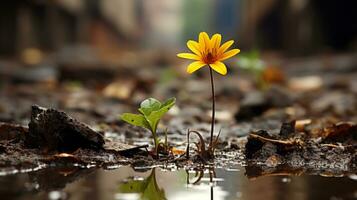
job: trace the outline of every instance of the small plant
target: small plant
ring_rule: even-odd
[[[126,122],[133,125],[142,127],[148,129],[152,133],[153,141],[154,139],[155,150],[155,154],[158,155],[158,148],[161,143],[157,135],[157,130],[158,124],[162,116],[174,105],[176,100],[175,98],[171,98],[167,100],[163,103],[153,98],[149,98],[141,102],[139,110],[140,114],[126,113],[125,113],[121,115],[121,119]],[[165,139],[165,144],[162,145],[166,148],[167,144],[167,139]]]
[[[187,43],[188,48],[194,53],[181,53],[177,54],[178,57],[192,60],[196,60],[187,66],[187,73],[192,73],[205,66],[208,65],[210,74],[212,95],[212,108],[211,131],[211,135],[210,140],[209,149],[204,152],[208,152],[209,156],[207,157],[213,157],[214,155],[214,139],[213,140],[215,117],[215,100],[214,85],[213,70],[222,75],[227,75],[227,69],[223,61],[234,56],[241,51],[238,49],[233,49],[226,51],[231,47],[234,42],[233,40],[229,40],[221,45],[221,41],[222,37],[220,34],[214,34],[211,39],[206,32],[201,32],[199,35],[198,42],[191,40],[190,39]]]

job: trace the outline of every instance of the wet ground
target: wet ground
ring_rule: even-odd
[[[140,55],[133,55],[135,59],[130,63],[102,63],[97,61],[75,62],[76,58],[64,60],[60,56],[52,62],[29,66],[13,62],[0,62],[0,122],[13,124],[0,124],[0,199],[332,199],[357,199],[357,157],[356,148],[357,98],[357,61],[355,55],[346,55],[298,59],[280,60],[279,73],[270,76],[269,87],[259,88],[249,74],[245,74],[233,67],[227,77],[216,77],[217,110],[216,115],[216,133],[221,129],[221,134],[215,160],[208,167],[193,159],[185,160],[177,154],[173,158],[157,160],[151,157],[145,148],[125,154],[117,150],[152,144],[149,131],[120,122],[118,115],[124,112],[135,112],[138,104],[145,98],[154,97],[161,100],[175,96],[178,102],[159,124],[159,135],[163,137],[164,130],[168,127],[168,143],[179,152],[183,153],[187,144],[187,130],[199,130],[208,141],[210,126],[210,89],[205,70],[189,78],[184,71],[184,66],[167,67],[165,57],[153,61],[147,60]],[[41,136],[49,136],[52,131],[45,131],[58,125],[37,129],[27,127],[30,121],[47,126],[50,120],[40,120],[32,111],[34,104],[66,112],[60,115],[62,122],[69,122],[64,129],[68,131],[79,127],[90,134],[93,142],[99,135],[82,125],[76,126],[77,122],[84,123],[103,136],[106,145],[103,149],[95,145],[81,146],[82,142],[58,143],[46,143],[31,147],[25,142],[38,140],[27,140],[25,136],[32,130],[40,130]],[[246,142],[253,137],[260,148],[254,147],[251,154],[247,153]],[[146,67],[138,66],[137,58],[143,58],[142,63],[148,63]],[[49,137],[48,141],[56,141],[57,137]],[[295,124],[293,130],[289,125],[293,120]],[[195,154],[192,144],[190,155]]]

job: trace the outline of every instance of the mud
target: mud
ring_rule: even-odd
[[[327,171],[334,174],[353,173],[357,170],[357,165],[356,161],[357,155],[356,147],[357,143],[356,139],[357,127],[355,123],[344,123],[334,124],[328,127],[311,129],[307,129],[303,131],[295,131],[295,121],[287,123],[283,123],[279,135],[273,135],[264,130],[251,133],[248,137],[248,141],[245,146],[245,153],[249,167],[256,170],[258,168],[263,174],[267,171],[279,171],[283,169],[289,171],[320,172]]]

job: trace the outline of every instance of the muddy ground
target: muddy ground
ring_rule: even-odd
[[[200,131],[208,142],[210,126],[210,87],[208,79],[208,70],[203,69],[195,75],[187,75],[184,71],[186,66],[165,55],[153,59],[145,53],[139,53],[128,63],[112,63],[101,60],[80,60],[73,55],[73,59],[64,58],[58,55],[35,66],[31,66],[11,61],[1,61],[0,69],[0,174],[8,174],[46,168],[50,166],[110,167],[117,165],[131,165],[139,169],[154,166],[169,167],[202,167],[209,163],[216,167],[228,167],[232,165],[242,165],[246,167],[248,177],[254,177],[277,173],[299,174],[303,173],[340,175],[357,173],[356,141],[357,137],[357,60],[355,55],[324,56],[296,59],[274,58],[274,69],[279,71],[266,77],[267,85],[263,88],[258,87],[250,75],[239,70],[233,62],[228,65],[230,70],[226,77],[216,75],[216,96],[217,104],[215,133],[221,132],[215,159],[205,163],[196,158],[193,144],[190,149],[191,158],[187,159],[183,153],[187,147],[187,129]],[[177,103],[159,124],[159,135],[163,138],[164,129],[168,128],[168,142],[175,150],[172,155],[153,159],[151,151],[152,141],[149,131],[126,124],[117,117],[124,112],[135,112],[140,102],[149,97],[154,97],[161,100],[171,97],[176,97]]]

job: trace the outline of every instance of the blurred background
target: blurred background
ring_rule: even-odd
[[[158,52],[177,52],[177,48],[184,48],[186,39],[195,39],[200,31],[205,31],[211,33],[222,33],[225,39],[232,38],[238,41],[236,45],[244,51],[253,48],[270,51],[276,51],[285,55],[295,56],[317,54],[329,52],[348,52],[355,51],[357,47],[356,32],[356,1],[341,2],[337,0],[265,0],[261,1],[235,0],[179,0],[175,1],[155,0],[148,1],[142,0],[15,0],[3,2],[1,7],[0,26],[0,57],[14,57],[22,55],[29,59],[33,55],[33,60],[25,60],[29,62],[35,62],[36,54],[46,54],[57,51],[70,46],[87,45],[92,48],[103,51],[115,52],[119,60],[120,54],[119,50],[129,51],[150,50]]]
[[[198,32],[205,31],[210,34],[221,33],[224,41],[234,39],[234,48],[241,48],[241,53],[227,62],[229,73],[224,77],[216,75],[216,132],[223,127],[221,137],[225,141],[246,135],[253,129],[279,130],[282,121],[289,119],[318,119],[324,122],[357,121],[357,1],[325,0],[10,0],[1,2],[0,11],[0,121],[28,125],[32,104],[61,109],[77,119],[103,131],[117,133],[124,142],[144,138],[138,142],[147,142],[149,133],[129,127],[118,120],[118,115],[124,112],[136,111],[137,105],[146,98],[153,97],[162,100],[171,97],[177,97],[177,106],[173,107],[162,122],[169,127],[169,141],[179,146],[186,138],[187,128],[208,132],[210,128],[211,95],[207,69],[203,68],[193,75],[186,74],[186,67],[189,61],[175,57],[178,52],[187,52],[186,41],[190,39],[197,40]],[[301,178],[290,189],[288,184],[280,188],[281,179],[263,179],[246,188],[253,197],[248,199],[261,199],[261,194],[268,199],[277,199],[284,194],[291,195],[296,188],[305,188],[296,193],[296,199],[302,199],[301,195],[315,197],[346,189],[354,192],[352,183],[335,181],[333,185],[325,179],[316,184],[313,178]],[[118,180],[110,173],[128,174],[127,171],[96,174],[90,179],[97,189],[87,190],[96,192]],[[238,183],[247,184],[242,170],[225,183],[225,189]],[[310,190],[312,185],[328,185],[333,189],[319,188]],[[2,185],[10,185],[14,195],[18,195],[18,188],[10,184]],[[261,192],[263,187],[272,188],[269,193]],[[113,195],[104,189],[101,195]],[[171,185],[163,181],[162,186]],[[232,192],[239,194],[236,187]],[[166,127],[160,126],[160,131]]]
[[[0,11],[0,92],[2,97],[0,106],[3,120],[7,120],[25,116],[31,105],[35,103],[65,109],[72,108],[76,110],[93,110],[106,116],[114,112],[111,106],[95,106],[99,96],[111,99],[110,103],[115,104],[116,114],[128,109],[117,106],[119,99],[119,104],[136,105],[150,96],[160,99],[176,96],[181,104],[189,102],[201,105],[202,99],[210,99],[210,89],[207,85],[207,71],[203,69],[191,76],[186,73],[186,67],[189,61],[177,58],[176,53],[188,51],[185,43],[189,39],[197,40],[198,32],[205,31],[210,34],[221,33],[224,41],[231,39],[235,40],[234,48],[240,48],[242,53],[227,62],[230,75],[223,79],[217,75],[217,97],[219,102],[227,100],[228,104],[220,103],[218,109],[232,108],[229,102],[235,105],[234,114],[238,107],[237,100],[241,100],[247,92],[265,87],[266,83],[279,84],[291,90],[314,90],[332,82],[343,82],[350,73],[356,71],[357,31],[356,1],[320,0],[179,0],[172,1],[162,0],[13,0],[3,2]],[[345,83],[353,91],[357,91],[357,82]],[[203,111],[210,107],[209,100],[203,105]],[[22,114],[17,113],[19,107],[27,111]],[[248,77],[244,73],[243,67],[248,68]],[[290,80],[295,76],[307,79]],[[338,77],[330,78],[341,72],[345,73]],[[262,63],[267,70],[260,70]],[[239,64],[240,59],[245,62]]]

